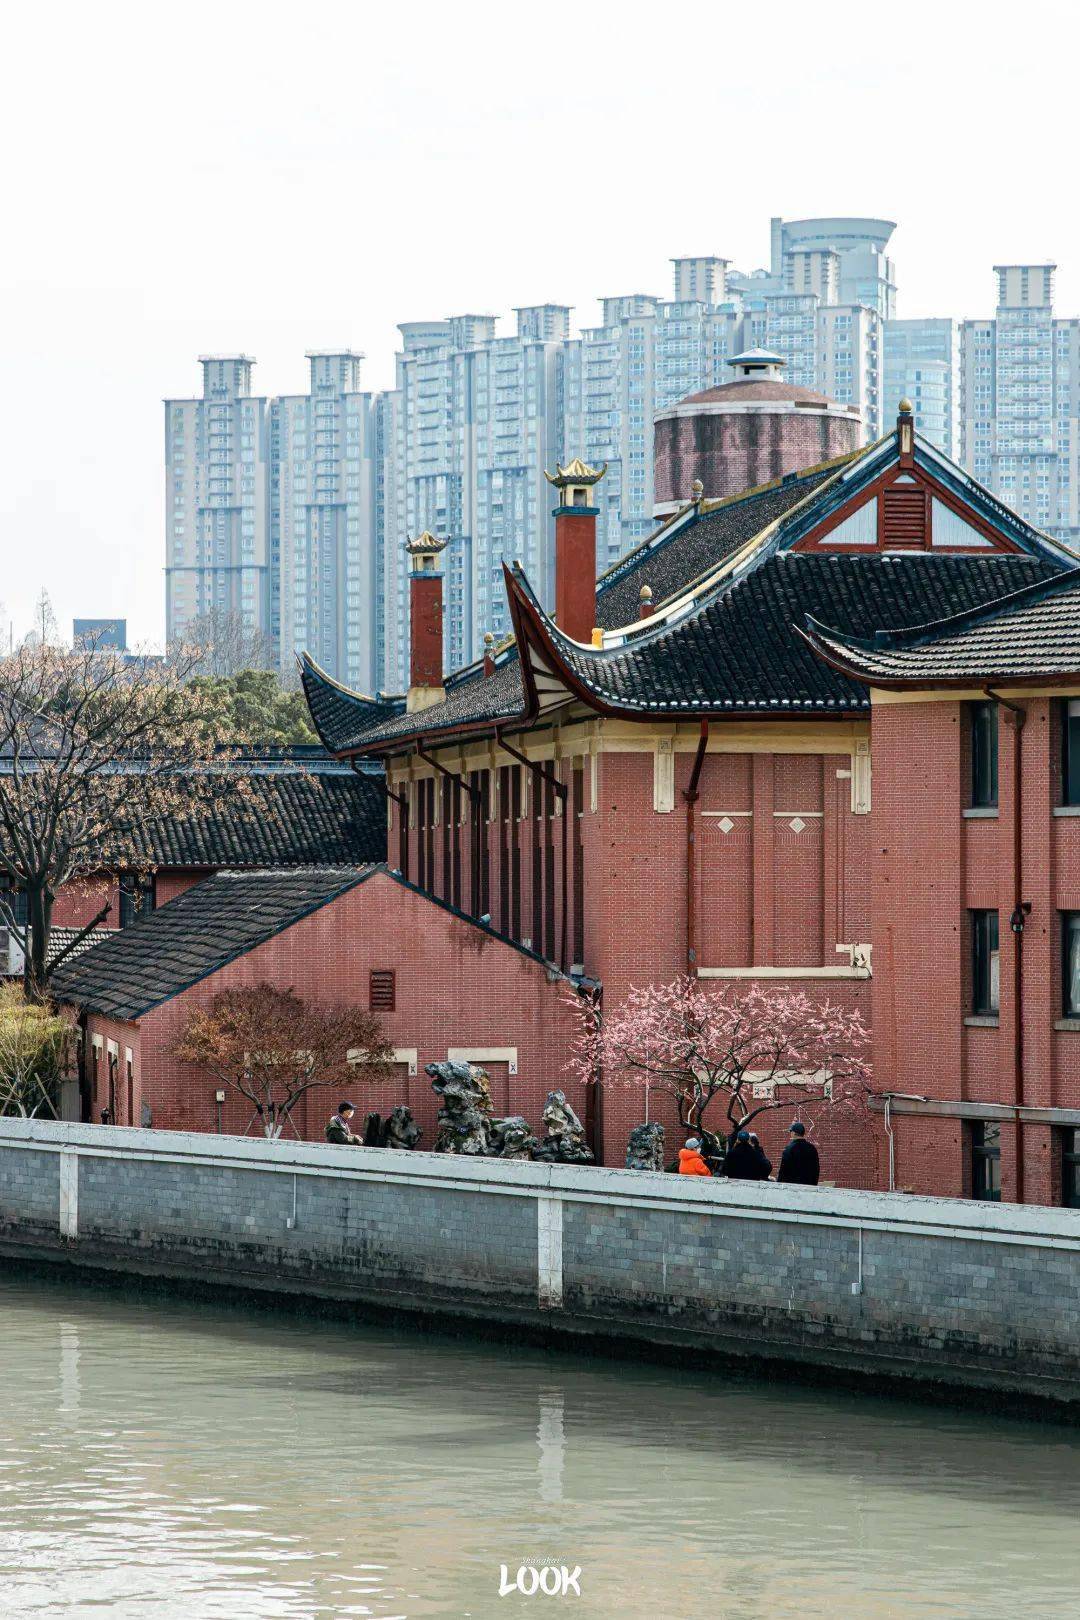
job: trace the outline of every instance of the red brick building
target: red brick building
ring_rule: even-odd
[[[423,1145],[433,1142],[437,1104],[424,1065],[450,1057],[480,1062],[489,1074],[495,1114],[521,1113],[538,1122],[547,1091],[560,1085],[584,1119],[590,1100],[560,1076],[575,1015],[566,980],[533,954],[434,901],[383,867],[320,867],[212,875],[57,972],[53,990],[79,1013],[84,1030],[83,1117],[159,1128],[260,1134],[250,1106],[230,1091],[219,1099],[220,1080],[173,1055],[190,1014],[222,991],[267,982],[292,987],[304,1000],[325,1005],[366,1005],[376,1011],[398,1058],[392,1076],[375,1084],[358,1078],[352,1097],[361,1115],[407,1104],[424,1130]],[[300,1137],[318,1140],[340,1097],[319,1090],[302,1097],[291,1123]]]
[[[606,1005],[635,985],[690,972],[718,986],[778,981],[861,1009],[873,1029],[876,1107],[854,1123],[831,1118],[824,1103],[813,1121],[829,1175],[852,1184],[906,1187],[1041,1199],[1065,1197],[1080,1123],[1080,1079],[1071,1045],[1080,1023],[1061,1002],[1063,938],[1080,903],[1080,857],[1057,765],[1079,676],[1025,685],[1020,835],[1012,818],[1012,682],[997,688],[994,665],[950,695],[886,700],[857,655],[880,636],[946,636],[939,621],[1005,614],[1015,592],[1054,590],[1076,559],[1021,520],[919,436],[908,413],[881,443],[731,499],[691,501],[596,584],[580,565],[580,528],[594,518],[594,473],[576,463],[558,475],[556,624],[518,569],[506,573],[515,641],[433,689],[426,662],[408,696],[367,698],[345,691],[307,660],[303,677],[317,730],[335,755],[383,762],[390,801],[390,861],[419,889],[479,918],[566,972],[599,982]],[[619,1163],[643,1099],[622,1091],[608,1096],[597,1146],[608,1163]],[[1025,924],[1021,997],[1014,999],[1011,918],[1018,903]],[[1000,752],[1000,803],[972,803],[974,759],[987,782]],[[769,1115],[766,1145],[776,1150],[784,1121]],[[424,611],[438,612],[438,598],[425,580]]]

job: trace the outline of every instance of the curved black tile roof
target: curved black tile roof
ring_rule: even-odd
[[[872,684],[906,685],[970,683],[978,686],[990,681],[1056,679],[1080,674],[1080,570],[1071,570],[1053,579],[1035,582],[992,604],[905,629],[894,626],[876,629],[873,637],[846,635],[837,627],[828,627],[813,616],[807,615],[808,641],[822,656]]]
[[[991,602],[1017,589],[1054,578],[1061,570],[1047,559],[1013,555],[975,558],[927,554],[896,556],[853,556],[776,552],[746,574],[722,586],[686,618],[616,649],[583,649],[559,637],[558,653],[581,684],[611,706],[642,710],[851,711],[869,706],[867,688],[824,664],[798,632],[809,615],[843,633],[866,636],[883,624],[912,626]]]
[[[352,737],[373,730],[405,711],[405,699],[401,697],[368,698],[350,691],[334,680],[306,654],[300,659],[301,681],[316,732],[327,749],[334,753],[347,748]]]
[[[701,515],[668,526],[621,561],[598,580],[597,619],[602,628],[612,628],[638,621],[640,585],[649,583],[656,606],[691,583],[810,495],[850,458],[771,488],[739,497]],[[301,660],[302,681],[317,732],[328,749],[343,752],[379,747],[420,733],[432,739],[454,728],[493,722],[511,722],[523,716],[525,708],[518,651],[514,646],[500,657],[492,676],[485,676],[481,664],[472,665],[447,679],[445,702],[421,711],[421,715],[406,713],[404,698],[365,699],[336,684],[309,658]]]

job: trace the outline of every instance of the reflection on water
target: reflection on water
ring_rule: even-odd
[[[1046,1617],[1080,1614],[1080,1434],[1000,1419],[993,1409],[960,1414],[887,1401],[728,1381],[715,1372],[676,1371],[156,1301],[144,1306],[88,1290],[0,1284],[0,1359],[5,1375],[0,1477],[0,1613],[4,1618],[108,1615],[111,1620],[268,1620],[562,1614],[668,1620],[705,1616],[736,1620]],[[581,1598],[498,1597],[499,1568],[533,1560],[581,1566]]]

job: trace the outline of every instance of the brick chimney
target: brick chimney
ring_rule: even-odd
[[[445,698],[443,679],[443,578],[438,566],[440,555],[447,543],[426,531],[416,539],[406,542],[405,550],[410,559],[410,682],[407,697],[407,712],[413,712],[443,702]]]
[[[575,641],[591,646],[596,619],[596,525],[595,486],[606,473],[606,463],[597,471],[576,458],[565,469],[557,463],[555,474],[545,472],[546,479],[559,491],[560,504],[553,510],[555,522],[555,622],[564,633]]]

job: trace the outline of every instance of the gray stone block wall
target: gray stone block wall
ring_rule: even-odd
[[[199,1278],[222,1286],[267,1288],[552,1328],[570,1334],[880,1372],[1080,1401],[1080,1214],[1071,1211],[759,1184],[729,1184],[613,1170],[501,1162],[0,1119],[0,1242],[7,1252],[62,1257],[77,1264]]]
[[[43,1234],[54,1234],[58,1228],[60,1154],[51,1154],[44,1158],[40,1152],[13,1145],[0,1158],[0,1231],[9,1228],[30,1233],[40,1229]]]

